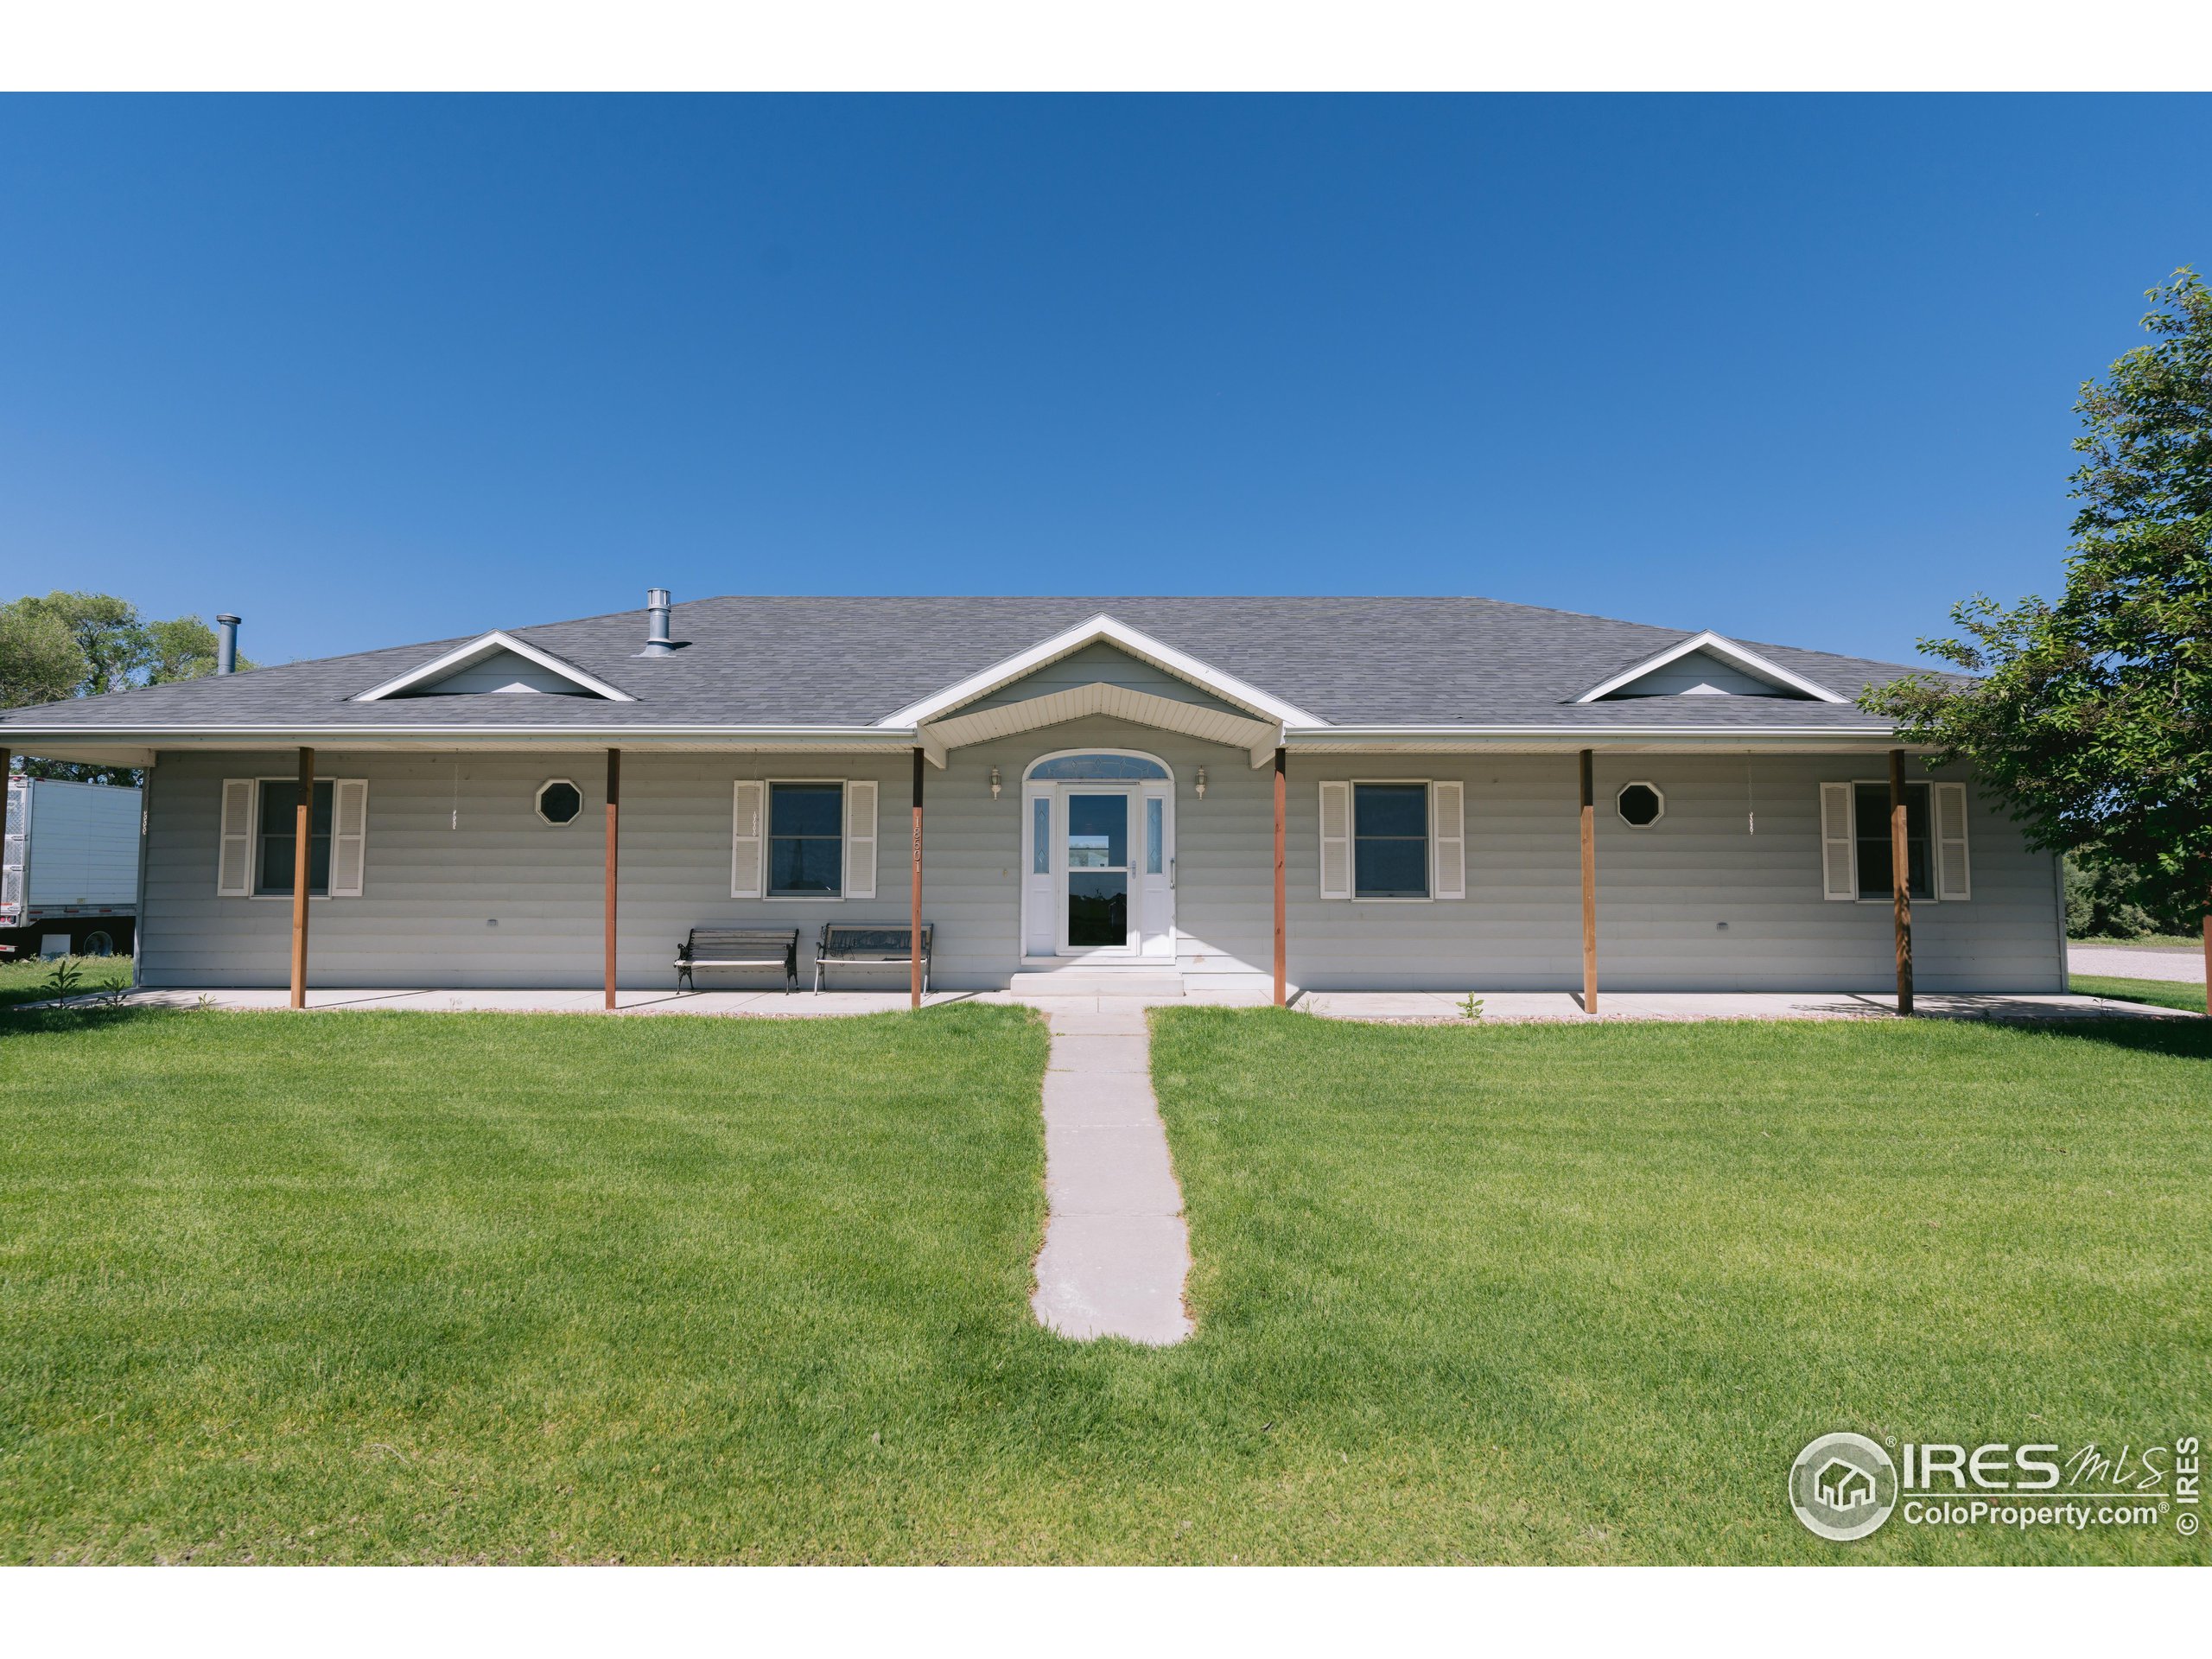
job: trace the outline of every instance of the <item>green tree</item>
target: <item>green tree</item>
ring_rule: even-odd
[[[193,616],[146,624],[149,649],[146,668],[146,683],[155,684],[194,679],[214,673],[219,644],[215,632],[205,621]],[[241,672],[256,665],[241,656],[235,665]]]
[[[131,602],[110,594],[55,590],[42,597],[26,596],[0,607],[0,707],[20,707],[194,678],[214,672],[217,636],[205,622],[192,616],[149,622]],[[136,770],[29,759],[19,768],[29,775],[102,782],[136,783],[140,776]],[[240,671],[254,666],[240,658]]]
[[[61,700],[73,695],[91,674],[91,666],[67,626],[26,599],[0,607],[0,707],[16,707]]]
[[[2202,926],[2212,941],[2212,292],[2187,268],[2149,295],[2156,307],[2142,321],[2155,339],[2118,359],[2101,382],[2084,383],[2076,406],[2085,429],[2074,445],[2086,458],[2072,477],[2079,507],[2063,596],[2054,603],[2032,596],[2007,609],[1978,594],[1950,613],[1962,637],[1922,641],[1922,649],[1978,677],[1966,681],[1917,676],[1867,693],[1866,706],[1892,719],[1905,739],[1974,764],[2039,847],[2065,850],[2097,874],[2113,903],[2135,906],[2171,931]]]

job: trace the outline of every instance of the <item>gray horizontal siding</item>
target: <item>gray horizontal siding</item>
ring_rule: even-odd
[[[1292,762],[1288,842],[1292,980],[1313,988],[1570,988],[1580,983],[1575,763],[1572,758],[1398,756]],[[321,773],[371,780],[365,895],[314,903],[310,955],[314,983],[370,987],[590,986],[600,980],[604,756],[444,756],[319,754]],[[1881,989],[1891,973],[1888,907],[1821,899],[1817,784],[1875,771],[1867,760],[1599,758],[1600,980],[1617,989]],[[902,920],[907,912],[907,764],[862,756],[632,755],[625,758],[619,965],[626,986],[670,985],[674,944],[695,924],[798,926],[806,957],[823,920]],[[1192,972],[1267,972],[1272,940],[1270,774],[1237,751],[1096,717],[953,753],[949,768],[928,770],[924,912],[938,928],[938,984],[954,988],[999,986],[1019,967],[1020,772],[1039,753],[1093,746],[1157,753],[1176,773],[1179,957]],[[272,756],[166,755],[152,794],[142,972],[149,985],[282,984],[289,964],[289,902],[214,898],[220,779],[286,771]],[[1468,899],[1433,905],[1325,902],[1317,897],[1317,782],[1363,777],[1455,778],[1466,783]],[[880,785],[878,898],[836,903],[728,899],[731,782],[735,778],[874,778]],[[1916,906],[1919,983],[1929,989],[2050,990],[2063,984],[2054,869],[1999,813],[1977,800],[1972,817],[1973,901]],[[1651,830],[1630,830],[1611,813],[1611,796],[1632,778],[1664,790],[1667,816]],[[558,775],[582,785],[587,810],[574,825],[547,827],[531,811],[537,785]],[[769,976],[728,975],[709,983],[766,985]],[[1746,833],[1746,766],[1758,834]],[[895,970],[846,982],[897,984]],[[1205,800],[1192,790],[1199,766],[1209,774]]]
[[[1787,698],[1789,695],[1702,650],[1688,655],[1649,673],[1611,696],[1616,698],[1687,694],[1700,686],[1709,686],[1729,695]]]
[[[1564,755],[1468,759],[1404,756],[1293,766],[1288,857],[1292,977],[1317,987],[1573,989],[1581,984],[1577,763]],[[1829,902],[1821,896],[1818,784],[1876,774],[1878,759],[1600,757],[1595,760],[1599,983],[1624,990],[1878,990],[1894,983],[1893,935],[1888,904]],[[1970,791],[1971,901],[1914,906],[1916,982],[1924,989],[2047,991],[2064,986],[2053,858],[2027,849],[2016,826]],[[1466,785],[1467,899],[1437,903],[1322,902],[1317,896],[1318,783],[1321,779],[1457,778]],[[1652,782],[1665,794],[1666,815],[1645,830],[1624,824],[1612,806],[1620,786],[1634,779]]]
[[[1096,643],[1040,667],[1011,684],[961,707],[963,711],[979,711],[1098,683],[1126,687],[1173,701],[1240,715],[1248,712],[1174,675],[1141,661],[1112,645]]]

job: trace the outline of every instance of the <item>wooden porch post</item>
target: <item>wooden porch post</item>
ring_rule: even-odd
[[[1287,885],[1286,865],[1287,747],[1280,745],[1274,749],[1273,794],[1274,829],[1273,899],[1274,903],[1273,985],[1274,1007],[1287,1007]]]
[[[1582,920],[1583,1006],[1586,1014],[1595,1015],[1598,999],[1596,890],[1596,857],[1594,831],[1593,752],[1586,748],[1579,754],[1580,866]]]
[[[308,955],[313,806],[315,789],[315,759],[313,748],[302,747],[297,751],[297,799],[295,820],[295,859],[291,942],[289,1006],[294,1010],[304,1009]]]
[[[922,1002],[923,980],[920,938],[922,923],[923,828],[925,752],[918,745],[912,750],[912,828],[910,914],[910,1010],[919,1010]]]
[[[1903,749],[1891,749],[1888,760],[1897,1012],[1907,1016],[1914,1013],[1914,998],[1910,890],[1908,821],[1904,785],[1904,754]]]
[[[620,749],[611,748],[607,753],[606,825],[604,861],[603,969],[605,1010],[613,1011],[617,1006],[617,918],[620,773]]]

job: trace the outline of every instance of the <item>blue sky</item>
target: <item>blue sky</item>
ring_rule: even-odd
[[[6,99],[0,111],[0,596],[70,585],[124,593],[154,613],[242,612],[248,654],[276,661],[637,607],[654,582],[687,597],[745,592],[1467,593],[1897,659],[1967,593],[2055,589],[2065,543],[2075,386],[2138,342],[2140,292],[2185,262],[2212,268],[2212,101],[2202,98],[1243,98]]]

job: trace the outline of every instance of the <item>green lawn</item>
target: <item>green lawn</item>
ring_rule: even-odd
[[[1224,1386],[1274,1426],[1242,1495],[1279,1550],[1421,1559],[1663,1560],[2037,1560],[2208,1559],[2172,1533],[2024,1536],[1889,1527],[1858,1545],[1823,1544],[1799,1529],[1783,1497],[1788,1465],[1814,1434],[1840,1427],[1902,1440],[2166,1441],[2211,1422],[2212,1026],[2110,1024],[2037,1030],[1952,1022],[1410,1028],[1333,1025],[1279,1014],[1187,1010],[1160,1018],[1154,1064],[1197,1236],[1196,1305]]]
[[[2069,989],[2079,994],[2119,999],[2203,1014],[2207,1007],[2203,984],[2192,982],[2073,975],[2069,976]]]
[[[1209,1009],[1160,1015],[1154,1067],[1193,1218],[1198,1337],[1176,1351],[1062,1343],[1035,1328],[1025,1305],[1041,1218],[1040,1027],[1013,1010],[959,1007],[838,1022],[189,1012],[0,1015],[0,1560],[1703,1560],[2172,1559],[2174,1538],[1882,1534],[1842,1547],[1803,1534],[1782,1498],[1789,1460],[1812,1433],[1840,1426],[1931,1438],[2149,1439],[2212,1423],[2204,1243],[2212,1236],[2211,1025],[2033,1032],[1958,1025],[1381,1028]]]
[[[52,984],[57,963],[52,959],[0,960],[0,1008],[48,1000],[58,995]],[[71,995],[129,987],[132,976],[132,958],[124,955],[103,957],[75,957],[66,959],[77,976]]]

